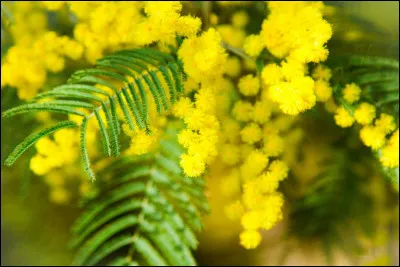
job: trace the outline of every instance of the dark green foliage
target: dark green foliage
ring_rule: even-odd
[[[370,163],[371,158],[361,156],[369,148],[355,149],[341,149],[335,151],[332,158],[329,162],[324,163],[324,170],[311,181],[304,185],[304,191],[299,195],[289,195],[288,199],[291,205],[289,216],[289,234],[305,242],[315,241],[319,241],[323,244],[329,261],[332,249],[335,246],[342,248],[345,252],[355,255],[363,251],[357,233],[362,233],[371,237],[374,230],[374,225],[373,200],[371,195],[365,191],[364,186],[370,180],[361,175],[354,170],[354,164],[360,164],[366,168],[365,173],[372,173],[372,167]],[[299,188],[299,185],[290,185]]]
[[[120,152],[119,143],[121,128],[116,109],[121,108],[125,121],[132,131],[135,127],[135,122],[139,129],[149,129],[149,107],[143,81],[148,85],[158,112],[170,109],[172,103],[176,101],[179,93],[183,92],[182,83],[182,74],[174,57],[150,48],[121,51],[114,54],[106,56],[98,61],[96,68],[80,70],[73,73],[67,84],[58,86],[49,91],[39,94],[28,103],[12,108],[2,113],[3,119],[19,114],[45,111],[57,113],[78,115],[84,117],[81,126],[81,155],[86,171],[93,180],[95,175],[91,169],[85,141],[87,124],[91,118],[95,116],[100,129],[105,154],[114,156],[118,156]],[[31,145],[38,140],[41,136],[31,139],[32,143],[23,142],[18,148],[19,153],[13,153],[6,162],[10,165]],[[163,88],[162,83],[157,75],[159,71],[169,88]],[[111,89],[111,93],[102,88],[97,88],[96,83]],[[121,88],[116,87],[112,82],[122,82]],[[100,115],[102,109],[106,119],[106,125]],[[129,76],[134,79],[131,83],[125,75]],[[172,98],[167,99],[167,90]],[[149,72],[149,66],[154,68]]]
[[[196,265],[190,250],[197,247],[197,241],[194,232],[200,230],[200,214],[209,210],[203,194],[204,184],[201,178],[192,179],[184,176],[181,171],[178,164],[180,154],[184,151],[177,143],[175,132],[171,137],[167,133],[157,151],[141,156],[126,156],[112,162],[104,168],[99,176],[112,178],[100,180],[100,189],[97,195],[85,204],[83,213],[76,221],[73,228],[74,237],[71,241],[71,246],[77,248],[77,252],[74,264],[81,265],[95,265],[99,264],[118,265]]]

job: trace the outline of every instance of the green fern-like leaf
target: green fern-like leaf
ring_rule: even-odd
[[[75,122],[71,121],[63,121],[45,129],[41,131],[30,135],[21,143],[17,146],[5,161],[4,165],[9,166],[11,166],[16,160],[19,156],[34,144],[40,139],[58,130],[66,128],[76,127],[78,126]]]
[[[105,155],[116,156],[120,154],[119,141],[121,129],[119,120],[117,116],[117,109],[121,109],[124,115],[124,119],[132,131],[135,127],[135,122],[139,129],[146,129],[149,133],[149,107],[145,88],[143,83],[147,84],[152,97],[156,105],[157,113],[170,109],[172,104],[183,90],[181,80],[183,75],[180,71],[179,64],[172,56],[149,48],[120,51],[99,60],[96,68],[80,70],[72,74],[67,84],[58,86],[49,91],[39,94],[28,103],[13,108],[3,112],[2,117],[6,118],[20,114],[44,111],[57,113],[78,115],[84,117],[81,126],[81,156],[85,169],[91,178],[94,179],[94,174],[90,167],[90,160],[87,153],[85,137],[87,123],[95,116],[100,129]],[[12,154],[6,162],[10,165],[16,160],[21,153]],[[26,151],[28,143],[24,142],[19,145],[19,151]],[[96,87],[97,83],[112,90],[112,93]],[[162,82],[157,74],[159,72],[167,85],[167,88],[162,87]],[[112,82],[122,82],[121,88],[117,88]],[[105,115],[106,123],[100,118],[101,110]],[[133,82],[128,81],[128,77],[133,78]],[[32,140],[36,142],[41,136]]]
[[[71,246],[78,249],[74,263],[78,265],[92,265],[103,264],[112,265],[133,263],[137,265],[192,265],[196,264],[191,252],[198,245],[195,233],[201,225],[200,220],[200,214],[208,211],[208,206],[204,204],[204,182],[184,177],[178,165],[179,157],[183,150],[178,144],[175,136],[170,137],[166,136],[156,151],[143,156],[128,156],[117,159],[104,168],[100,175],[110,175],[113,179],[103,180],[97,197],[87,202],[84,208],[84,213],[77,219],[73,228],[74,237],[71,241]],[[203,204],[197,204],[200,198]]]

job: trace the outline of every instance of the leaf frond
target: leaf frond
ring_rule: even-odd
[[[189,192],[194,191],[205,192],[202,183],[186,182],[191,179],[186,177],[175,169],[179,158],[175,154],[159,149],[144,156],[127,156],[110,163],[110,165],[103,169],[102,175],[110,174],[113,178],[102,183],[99,195],[88,201],[85,206],[85,211],[75,224],[73,228],[74,237],[71,242],[72,246],[77,248],[75,264],[91,265],[98,264],[113,265],[117,263],[125,264],[129,261],[133,261],[139,265],[182,265],[191,266],[196,264],[190,249],[197,248],[197,240],[195,232],[201,229],[201,210],[194,200],[197,197]],[[166,147],[175,147],[175,151],[183,151],[176,140],[162,140]],[[160,159],[171,164],[159,164]],[[205,198],[204,194],[200,197]]]
[[[97,61],[96,67],[77,71],[73,73],[66,84],[60,85],[47,92],[40,93],[28,103],[7,110],[1,115],[5,118],[20,114],[45,111],[55,113],[78,115],[84,118],[81,128],[81,150],[82,161],[90,177],[94,180],[94,175],[90,167],[90,161],[87,154],[86,143],[82,138],[85,138],[87,123],[92,117],[96,117],[100,131],[105,154],[109,156],[119,156],[119,141],[121,129],[118,115],[118,109],[122,110],[124,120],[131,130],[135,130],[135,122],[139,129],[146,129],[146,133],[149,133],[149,113],[148,94],[152,97],[156,105],[156,111],[160,113],[171,108],[170,104],[176,101],[179,95],[183,90],[181,80],[183,76],[174,57],[168,54],[149,48],[142,49],[128,50],[116,52]],[[101,118],[101,111],[106,115],[107,128]],[[159,79],[165,79],[167,89],[162,86],[163,82]],[[111,89],[111,93],[97,85]],[[148,89],[144,87],[143,82],[148,85]],[[86,109],[86,113],[79,109]],[[169,100],[167,95],[171,96]],[[157,73],[161,74],[160,78]]]

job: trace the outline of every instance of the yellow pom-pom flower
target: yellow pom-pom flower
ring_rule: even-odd
[[[247,249],[253,249],[255,248],[260,244],[261,240],[261,236],[259,232],[255,230],[248,230],[250,231],[245,231],[240,234],[240,244]]]
[[[354,121],[354,119],[350,113],[342,106],[338,108],[337,107],[334,118],[337,125],[343,128],[349,127],[353,125]]]
[[[180,118],[184,118],[185,116],[193,111],[193,104],[189,98],[185,97],[181,97],[175,104],[172,111],[174,114],[176,116]]]
[[[371,124],[376,115],[376,107],[368,103],[361,103],[355,111],[354,113],[354,117],[357,122],[363,125],[366,125]]]
[[[247,156],[243,164],[240,168],[241,175],[243,179],[251,179],[259,175],[267,166],[269,161],[267,156],[263,153],[260,151],[256,150],[252,150]]]
[[[271,115],[271,109],[269,104],[264,101],[257,101],[254,105],[252,112],[252,120],[255,122],[262,124],[268,121]]]
[[[269,172],[274,176],[280,181],[284,180],[287,177],[289,169],[288,165],[283,161],[279,160],[275,160],[270,164],[269,168]]]
[[[180,16],[176,24],[176,32],[180,35],[188,37],[191,37],[195,36],[200,29],[201,27],[201,19],[190,16],[182,16],[181,18]]]
[[[276,175],[274,175],[270,172],[266,172],[268,173],[264,173],[258,177],[257,178],[257,182],[259,185],[260,191],[265,194],[270,194],[277,190],[277,189],[279,185],[279,180],[278,180]]]
[[[254,123],[251,123],[249,124],[241,130],[240,134],[243,142],[250,144],[253,144],[261,140],[262,136],[262,131],[258,124]]]
[[[290,80],[301,78],[305,76],[306,70],[306,66],[305,64],[295,60],[289,59],[285,60],[287,61],[282,61],[281,64],[281,70],[283,77],[288,81],[292,81]]]
[[[271,157],[278,156],[283,152],[284,144],[284,140],[277,134],[269,134],[265,136],[264,137],[264,145],[263,150],[267,156]]]
[[[158,132],[154,129],[151,135],[147,134],[144,130],[136,130],[132,136],[130,150],[133,154],[138,155],[142,155],[148,153],[154,146],[156,144]]]
[[[210,17],[210,21],[211,25],[215,25],[218,24],[219,18],[215,13],[211,13]]]
[[[55,187],[55,188],[51,190],[50,196],[50,200],[55,203],[58,204],[66,204],[68,203],[70,199],[70,195],[68,191],[62,187]]]
[[[312,75],[313,78],[317,80],[320,80],[329,81],[332,76],[331,71],[328,67],[321,64],[318,64],[314,69]]]
[[[260,88],[260,86],[259,79],[256,77],[250,74],[243,77],[239,80],[239,85],[238,83],[239,90],[243,95],[248,96],[253,96],[257,94]]]
[[[251,103],[246,101],[245,101],[240,100],[235,103],[232,111],[233,115],[237,120],[242,121],[248,121],[251,119],[253,107]]]
[[[283,218],[281,210],[284,202],[283,197],[281,193],[274,193],[272,194],[267,196],[263,204],[265,206],[264,215],[263,213],[262,227],[263,229],[268,230],[272,228],[278,222]]]
[[[382,147],[385,143],[385,133],[380,130],[379,128],[372,126],[367,125],[369,126],[364,126],[360,131],[360,137],[362,141],[366,146],[370,147],[374,150],[376,150]]]
[[[385,113],[381,113],[380,117],[375,122],[375,126],[385,133],[386,134],[390,133],[395,130],[396,126],[395,122],[394,117],[390,115]]]
[[[194,155],[182,154],[181,157],[180,165],[181,165],[185,174],[186,175],[190,177],[197,177],[203,173],[205,169],[205,163],[202,158],[198,155]]]
[[[229,57],[225,66],[225,73],[231,77],[236,77],[240,74],[241,70],[241,64],[240,60],[236,57]]]
[[[361,90],[359,86],[354,83],[350,83],[352,84],[346,84],[344,89],[343,92],[343,97],[347,102],[352,103],[353,103],[359,100],[361,92]]]
[[[265,66],[262,71],[262,79],[266,86],[267,85],[273,85],[278,83],[281,82],[283,77],[281,69],[278,65],[274,63],[270,63]]]
[[[218,32],[215,29],[211,28],[200,36],[194,36],[185,40],[182,44],[178,52],[178,57],[182,60],[184,67],[184,71],[197,82],[208,81],[215,79],[217,77],[222,75],[227,58],[227,54],[221,45],[222,38]]]
[[[314,92],[314,81],[309,77],[303,77],[299,78],[295,78],[290,82],[283,82],[276,85],[271,86],[269,92],[271,99],[279,104],[279,106],[283,113],[290,115],[296,115],[306,110],[311,108],[315,105],[316,99]]]
[[[230,45],[234,47],[242,47],[246,34],[242,29],[235,27],[232,26],[228,24],[223,24],[221,25],[217,25],[216,28],[218,32],[219,32],[221,36],[223,41]]]
[[[245,38],[243,46],[244,52],[251,57],[256,57],[260,54],[264,47],[263,43],[260,36],[258,35],[251,34]]]
[[[220,151],[221,159],[222,161],[228,165],[234,165],[238,163],[240,159],[240,147],[236,145],[230,144],[224,144],[221,148],[221,153]]]
[[[332,89],[327,81],[323,80],[319,80],[315,81],[315,93],[317,100],[317,101],[324,102],[325,102],[331,98],[332,94]]]
[[[261,216],[260,212],[255,211],[252,211],[248,212],[244,212],[246,213],[242,216],[241,223],[242,225],[245,230],[257,230],[261,225]]]
[[[230,197],[240,192],[240,179],[239,172],[237,171],[232,171],[230,174],[222,178],[220,184],[221,193],[225,196]]]
[[[231,19],[232,23],[232,25],[239,28],[243,28],[244,27],[248,24],[249,18],[248,14],[244,11],[238,11],[233,14]]]

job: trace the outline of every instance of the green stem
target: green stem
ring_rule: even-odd
[[[210,24],[210,20],[211,6],[211,2],[209,1],[203,1],[202,10],[204,20],[204,29],[207,30],[209,28]]]
[[[221,43],[224,48],[229,51],[244,59],[252,61],[256,62],[255,61],[255,60],[246,54],[244,52],[242,49],[234,47],[222,41],[222,43]]]

